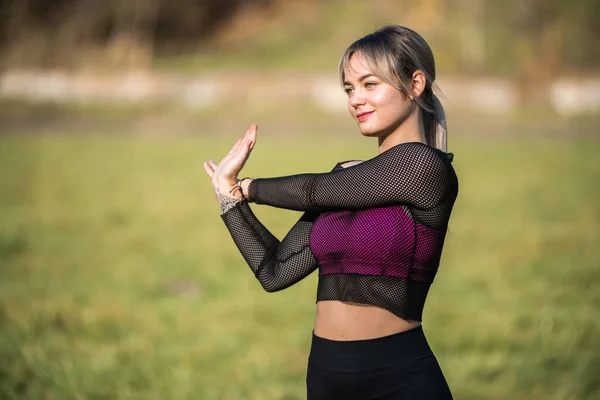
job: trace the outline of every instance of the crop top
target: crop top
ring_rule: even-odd
[[[383,308],[406,320],[421,321],[425,299],[438,269],[449,219],[458,191],[458,180],[451,163],[454,156],[419,142],[410,142],[397,145],[362,163],[344,168],[341,162],[329,173],[314,173],[253,180],[248,187],[248,198],[256,203],[305,212],[281,241],[272,235],[255,216],[246,201],[241,201],[221,216],[240,252],[266,291],[271,292],[287,288],[319,268],[317,300],[335,300],[347,303]]]

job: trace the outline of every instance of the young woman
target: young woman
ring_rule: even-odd
[[[222,217],[236,245],[264,289],[270,292],[287,288],[318,269],[317,310],[307,374],[308,399],[452,399],[451,393],[435,357],[431,351],[421,328],[422,312],[427,294],[438,268],[449,219],[458,191],[458,181],[452,165],[452,154],[446,152],[446,132],[443,110],[432,89],[435,76],[434,58],[430,48],[419,34],[403,26],[388,26],[364,37],[351,45],[340,59],[339,72],[348,100],[348,110],[364,136],[377,138],[379,154],[368,160],[338,163],[330,173],[296,175],[276,178],[238,180],[238,175],[256,142],[256,125],[250,128],[218,165],[211,161],[204,163],[222,209]],[[256,219],[249,206],[250,202],[306,212],[280,242]]]

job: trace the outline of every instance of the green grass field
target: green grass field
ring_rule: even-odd
[[[93,135],[0,135],[0,399],[303,399],[304,377],[315,306],[315,275],[284,292],[265,294],[235,249],[222,222],[201,162],[224,154],[232,138],[207,135],[200,137]],[[599,399],[600,391],[600,136],[564,137],[462,136],[451,141],[461,185],[440,270],[425,307],[424,328],[457,399]],[[346,137],[314,131],[309,135],[282,137],[272,134],[261,137],[243,175],[265,176],[330,169],[338,160],[373,157],[377,148],[354,133]],[[264,223],[280,238],[300,214],[255,206]]]

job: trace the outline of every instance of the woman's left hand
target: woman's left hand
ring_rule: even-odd
[[[204,163],[204,168],[206,172],[210,177],[217,196],[220,199],[222,195],[236,197],[240,194],[233,195],[232,190],[237,184],[237,179],[240,172],[248,158],[256,142],[257,130],[257,124],[252,124],[243,138],[238,140],[226,156],[221,160],[219,164],[215,164],[212,160]]]

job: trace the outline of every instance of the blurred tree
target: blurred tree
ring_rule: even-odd
[[[111,9],[112,23],[108,34],[107,47],[110,60],[113,64],[130,67],[149,67],[152,61],[155,37],[155,32],[161,0],[132,0],[125,2],[118,0],[107,1]]]
[[[457,20],[460,25],[459,34],[460,51],[461,57],[461,65],[469,71],[473,73],[482,73],[485,67],[485,38],[486,34],[485,29],[485,0],[463,0],[463,7],[459,8]]]
[[[101,2],[94,0],[0,0],[0,50],[4,55],[3,59],[26,65],[49,66],[57,63],[69,64],[62,55],[84,54],[87,47],[101,46],[105,50],[109,63],[121,66],[149,66],[156,46],[174,49],[195,49],[224,21],[236,15],[236,11],[244,2],[240,0],[172,0],[168,1],[156,0],[108,0]],[[254,0],[250,2],[255,7],[266,7],[272,0]]]
[[[579,71],[597,69],[600,65],[600,54],[597,46],[590,33],[599,37],[600,29],[595,20],[600,10],[600,0],[579,0],[571,2],[556,0],[505,0],[501,2],[487,1],[486,18],[486,31],[490,40],[487,44],[487,71],[494,73],[506,74],[517,77],[521,83],[522,95],[526,100],[532,98],[538,101],[543,101],[546,93],[543,89],[554,77]]]
[[[339,12],[329,20],[314,23],[342,24],[338,29],[347,29],[343,10],[360,5],[376,15],[366,16],[376,23],[404,23],[423,33],[437,50],[443,63],[455,72],[495,74],[520,77],[523,82],[542,83],[557,75],[580,70],[597,70],[600,66],[600,47],[596,43],[600,35],[600,26],[595,19],[600,13],[600,0],[502,0],[425,0],[418,2],[403,0],[356,0],[338,1],[330,0],[326,2],[311,1],[311,7],[321,8],[323,16],[331,3],[339,3]],[[0,60],[4,64],[39,66],[76,66],[91,53],[97,53],[104,61],[117,66],[148,66],[158,49],[163,53],[199,51],[219,42],[220,30],[229,29],[255,10],[276,9],[280,12],[287,10],[293,17],[298,8],[283,0],[57,0],[0,0]],[[271,34],[260,35],[261,26],[278,26],[266,23],[274,16],[268,12],[256,12],[252,37],[269,42]],[[244,34],[244,28],[239,28],[236,37]],[[357,18],[354,14],[348,13],[349,18]]]

